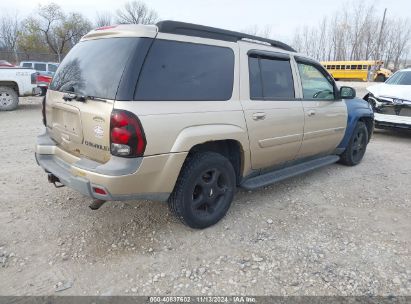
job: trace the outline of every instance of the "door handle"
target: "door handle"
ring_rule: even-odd
[[[252,116],[253,120],[261,120],[265,119],[266,115],[266,113],[264,112],[255,112],[257,113],[253,113]]]
[[[308,116],[314,116],[316,113],[316,111],[314,110],[309,110],[307,113]]]

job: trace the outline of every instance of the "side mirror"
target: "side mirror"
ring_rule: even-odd
[[[356,97],[356,92],[354,88],[346,86],[342,86],[340,89],[340,97],[343,99],[352,99]]]

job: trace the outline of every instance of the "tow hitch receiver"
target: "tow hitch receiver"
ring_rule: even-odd
[[[97,199],[95,199],[89,206],[89,208],[93,210],[98,210],[105,202],[106,204],[106,201]]]
[[[60,188],[66,186],[60,182],[59,178],[54,175],[50,173],[48,175],[48,179],[49,183],[52,183],[56,188]]]

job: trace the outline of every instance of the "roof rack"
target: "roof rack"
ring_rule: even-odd
[[[168,20],[164,20],[166,21],[161,21],[156,24],[158,28],[159,32],[199,37],[220,40],[234,42],[245,39],[258,42],[262,42],[267,43],[272,46],[288,51],[293,52],[297,52],[292,47],[282,42],[265,38],[238,32],[221,29],[217,28],[194,24]]]

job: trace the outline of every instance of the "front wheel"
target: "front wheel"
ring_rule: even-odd
[[[211,152],[200,152],[189,156],[183,167],[172,194],[169,199],[169,205],[170,209],[182,222],[190,227],[200,229],[213,225],[223,218],[227,212],[231,204],[236,186],[236,180],[234,168],[227,158],[217,153]]]
[[[356,126],[354,130],[351,138],[349,142],[348,146],[342,155],[341,154],[340,163],[349,166],[354,166],[360,163],[365,153],[368,142],[368,130],[364,122],[359,121]]]

